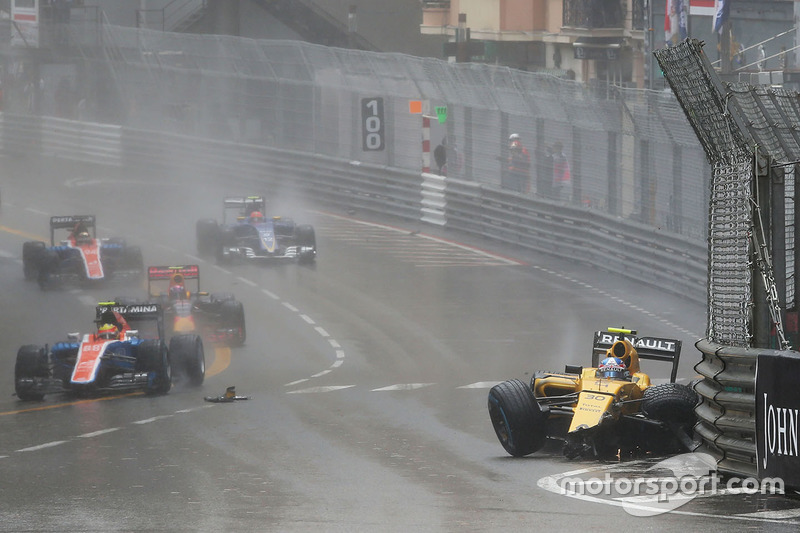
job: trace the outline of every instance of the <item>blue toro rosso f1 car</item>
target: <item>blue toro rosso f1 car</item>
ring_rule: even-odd
[[[73,216],[54,216],[50,218],[50,232],[51,244],[49,248],[44,241],[30,241],[23,243],[23,269],[26,280],[36,280],[42,289],[54,288],[69,284],[99,283],[110,280],[140,280],[144,272],[142,252],[138,246],[127,246],[124,239],[116,238],[96,238],[96,218],[92,215],[75,215]],[[66,238],[56,240],[57,230],[69,230]]]
[[[25,345],[18,350],[15,367],[15,392],[19,399],[25,401],[41,401],[46,394],[64,392],[87,395],[113,391],[140,389],[149,394],[166,394],[170,389],[174,379],[185,379],[190,386],[201,386],[205,375],[205,362],[203,344],[199,336],[192,334],[174,336],[167,346],[163,333],[163,310],[157,303],[124,305],[113,302],[103,302],[96,307],[96,329],[94,333],[70,333],[66,341],[57,342],[51,346]]]
[[[315,261],[317,252],[314,228],[307,224],[296,224],[291,218],[275,216],[271,217],[264,217],[265,201],[262,196],[248,196],[246,197],[225,197],[223,204],[223,222],[219,223],[214,219],[201,219],[196,224],[197,248],[200,255],[216,255],[218,262],[287,260],[308,263]]]
[[[182,265],[180,266],[149,266],[148,271],[148,293],[151,300],[160,304],[164,308],[165,328],[168,336],[184,333],[198,333],[209,342],[237,346],[244,344],[246,336],[244,305],[229,292],[214,292],[210,293],[200,290],[200,273],[198,265]]]

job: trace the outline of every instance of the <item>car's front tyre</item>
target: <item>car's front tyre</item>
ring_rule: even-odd
[[[149,374],[148,378],[148,382],[145,388],[146,394],[165,394],[169,392],[172,384],[172,371],[168,355],[167,347],[163,341],[157,339],[153,340],[146,340],[139,345],[138,354],[138,361],[141,368]]]
[[[534,453],[543,447],[547,438],[547,415],[542,409],[528,386],[518,379],[512,379],[496,385],[490,389],[488,397],[488,408],[491,421],[500,442],[506,451],[512,456],[521,457]]]
[[[23,345],[18,351],[15,364],[15,393],[20,400],[27,401],[41,401],[46,395],[38,390],[42,379],[49,377],[49,370],[47,354],[45,348],[37,345]]]

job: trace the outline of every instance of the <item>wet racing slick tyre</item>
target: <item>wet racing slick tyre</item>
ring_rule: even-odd
[[[37,281],[41,289],[45,290],[58,287],[59,283],[60,258],[57,252],[51,249],[46,249],[41,255],[38,267]]]
[[[156,339],[146,340],[140,344],[138,349],[137,366],[142,370],[148,372],[148,382],[145,388],[145,392],[152,395],[157,394],[165,394],[169,392],[172,384],[172,370],[166,345],[163,341]]]
[[[505,450],[514,457],[521,457],[531,454],[543,447],[547,438],[547,416],[535,398],[530,388],[520,380],[512,379],[493,386],[488,395],[488,408],[491,421],[497,436]]]
[[[643,436],[642,441],[645,448],[657,454],[668,454],[685,452],[694,450],[698,446],[693,435],[693,430],[696,420],[694,409],[700,398],[691,386],[672,383],[649,386],[644,392],[642,400],[642,413],[648,418],[662,423],[662,429],[658,431],[649,431]]]
[[[175,371],[179,378],[187,378],[189,385],[193,387],[197,387],[203,384],[205,373],[205,366],[204,349],[202,341],[198,335],[192,334],[175,335],[170,341],[169,350],[171,360]]]
[[[232,329],[236,331],[232,336],[229,342],[230,345],[237,346],[243,345],[246,339],[246,334],[245,315],[243,305],[241,302],[234,300],[226,300],[221,303],[220,314],[223,327]]]
[[[197,250],[198,254],[207,256],[214,254],[219,243],[219,227],[215,219],[201,219],[196,222],[196,232]]]
[[[29,241],[23,243],[23,267],[25,279],[27,281],[32,281],[36,279],[39,268],[39,264],[46,249],[46,244],[42,241]]]
[[[316,248],[315,229],[310,225],[305,224],[296,226],[296,245],[301,248],[309,248],[312,250],[300,252],[297,260],[302,263],[310,263],[316,260]]]
[[[15,366],[15,393],[20,400],[27,401],[40,401],[44,399],[45,394],[37,390],[37,384],[42,385],[41,381],[49,377],[49,371],[47,353],[43,347],[35,345],[24,345],[18,351]]]
[[[693,425],[697,419],[693,409],[698,402],[698,395],[690,386],[674,383],[665,383],[648,387],[643,394],[641,409],[648,418],[659,421],[689,425]]]

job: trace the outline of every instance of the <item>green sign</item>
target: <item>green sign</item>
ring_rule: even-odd
[[[438,118],[438,122],[441,124],[445,124],[447,117],[447,106],[436,106],[435,109],[436,114]]]

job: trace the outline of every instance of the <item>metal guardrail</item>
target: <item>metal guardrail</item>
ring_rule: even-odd
[[[581,262],[674,292],[694,301],[704,302],[706,298],[706,250],[704,244],[659,229],[591,210],[536,198],[472,182],[301,152],[166,133],[53,118],[4,114],[0,120],[6,153],[43,154],[92,163],[153,171],[191,171],[199,180],[234,175],[276,190],[291,190],[320,203],[342,209],[384,214],[452,229]]]
[[[602,269],[657,286],[699,302],[706,302],[706,263],[707,252],[704,244],[667,232],[592,210],[534,198],[478,184],[449,179],[445,193],[447,225],[456,229],[572,260],[578,260]]]

